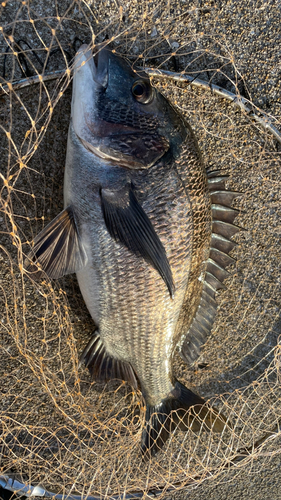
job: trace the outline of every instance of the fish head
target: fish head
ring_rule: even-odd
[[[74,73],[72,103],[72,120],[74,131],[86,150],[108,162],[133,169],[147,168],[154,164],[167,153],[169,157],[176,156],[180,145],[186,137],[186,127],[181,117],[160,92],[152,86],[148,77],[144,71],[135,71],[128,62],[105,47],[92,51],[88,45],[82,45],[76,55],[74,65]]]

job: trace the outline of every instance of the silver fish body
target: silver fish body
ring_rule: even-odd
[[[157,166],[146,171],[134,172],[128,180],[128,173],[121,167],[105,165],[101,160],[96,162],[95,167],[97,175],[95,183],[93,172],[91,153],[85,151],[77,139],[71,125],[69,139],[71,164],[66,164],[71,173],[66,173],[65,204],[74,206],[79,220],[80,236],[87,253],[88,261],[86,266],[77,273],[79,285],[87,306],[98,328],[99,334],[109,355],[131,364],[141,384],[142,391],[147,401],[155,405],[172,390],[172,359],[175,346],[175,330],[184,298],[190,270],[192,247],[189,235],[192,233],[192,216],[190,203],[180,179],[173,171],[167,172]],[[151,222],[165,249],[172,271],[175,289],[173,300],[163,278],[151,265],[111,237],[105,224],[99,194],[100,188],[115,196],[116,191],[121,193],[123,186],[132,181],[138,196],[138,200]],[[105,168],[112,171],[108,179],[103,179],[99,172],[103,172]],[[75,148],[79,153],[81,169],[77,169],[78,156],[73,154]],[[169,206],[168,210],[163,210],[163,206]]]
[[[193,132],[190,127],[161,94],[152,87],[145,73],[132,71],[128,63],[105,48],[93,56],[88,46],[82,46],[76,56],[75,61],[71,120],[69,129],[64,188],[64,211],[36,238],[33,257],[50,277],[57,277],[70,272],[76,272],[82,294],[97,328],[81,357],[94,378],[103,381],[113,378],[120,378],[140,387],[146,403],[146,425],[142,437],[142,451],[154,454],[164,443],[172,430],[191,406],[194,419],[199,414],[208,426],[220,431],[224,420],[208,410],[203,399],[193,393],[174,378],[172,365],[175,350],[179,348],[188,362],[195,358],[211,327],[216,309],[214,296],[226,274],[224,267],[230,262],[228,254],[233,245],[228,236],[234,234],[232,224],[235,214],[228,206],[234,195],[223,190],[223,180],[216,176],[208,180]],[[167,419],[173,410],[177,410],[172,419]]]

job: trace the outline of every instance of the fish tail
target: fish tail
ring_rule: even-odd
[[[221,432],[225,427],[227,419],[215,409],[208,406],[202,398],[195,394],[178,381],[176,381],[174,388],[169,395],[161,403],[154,406],[147,405],[146,410],[146,423],[142,433],[141,446],[142,452],[145,458],[153,456],[161,449],[175,428],[186,431],[191,428],[197,432],[202,428],[209,429],[215,432]],[[190,408],[192,410],[187,412]]]

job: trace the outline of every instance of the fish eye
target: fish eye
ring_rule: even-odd
[[[147,104],[152,101],[153,94],[153,90],[149,82],[141,80],[135,81],[132,87],[132,93],[136,100],[139,102],[143,104]]]

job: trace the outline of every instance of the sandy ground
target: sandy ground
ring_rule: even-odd
[[[215,440],[207,446],[208,435],[202,434],[202,448],[193,452],[197,437],[179,438],[151,473],[153,484],[163,475],[168,483],[182,476],[181,468],[200,458],[202,466],[196,463],[193,470],[201,473],[197,489],[184,489],[174,494],[175,498],[246,499],[281,499],[280,462],[280,438],[277,434],[260,452],[259,458],[253,454],[245,464],[237,463],[219,475],[216,460],[203,454],[218,443],[226,456],[219,459],[219,467],[234,458],[229,450],[251,445],[276,425],[281,413],[276,344],[280,333],[280,144],[261,126],[254,126],[249,118],[224,100],[212,94],[168,81],[161,81],[161,89],[183,112],[196,132],[206,166],[229,174],[228,187],[244,194],[234,204],[241,210],[236,222],[246,230],[234,237],[238,244],[233,252],[236,262],[226,283],[226,289],[218,295],[219,308],[216,323],[197,365],[191,368],[176,360],[177,375],[205,398],[221,397],[216,403],[236,421],[234,442]],[[71,429],[74,449],[78,432],[90,430],[89,417],[98,411],[110,418],[113,391],[104,396],[92,387],[87,372],[76,369],[78,357],[93,331],[93,324],[84,304],[75,277],[66,277],[57,284],[37,284],[22,279],[19,265],[22,252],[28,252],[29,243],[47,221],[52,219],[62,208],[63,171],[71,100],[71,83],[65,91],[63,84],[55,81],[46,85],[47,91],[35,85],[17,91],[17,97],[0,96],[1,154],[1,173],[12,186],[9,199],[6,186],[1,192],[2,201],[10,200],[8,205],[1,204],[0,284],[2,288],[1,302],[1,374],[3,381],[1,407],[4,442],[12,431],[21,441],[22,425],[47,429]],[[217,84],[232,92],[238,91],[280,123],[280,70],[281,10],[278,1],[214,2],[210,1],[148,2],[118,2],[72,3],[64,0],[57,4],[53,2],[2,2],[0,21],[6,36],[0,38],[1,52],[7,50],[7,41],[24,39],[44,61],[47,47],[57,47],[60,42],[66,59],[70,61],[81,41],[90,42],[94,32],[98,42],[113,38],[112,47],[141,65],[186,72]],[[28,457],[26,450],[20,460],[10,457],[1,463],[2,470],[37,477],[32,466],[42,467],[41,478],[49,485],[62,481],[68,492],[79,460],[83,459],[83,466],[77,470],[77,477],[87,473],[87,460],[97,460],[91,454],[89,437],[87,450],[80,449],[76,456],[78,462],[67,455],[62,455],[70,467],[60,468],[56,445],[50,440],[55,470],[50,473],[41,460],[50,460],[50,455],[36,455]],[[143,472],[135,452],[140,433],[140,426],[129,435],[135,444],[133,452],[129,441],[121,452],[107,429],[109,442],[102,456],[107,472],[99,471],[107,479],[115,468],[122,494],[127,470],[122,470],[122,457],[130,452],[132,457],[133,487]],[[13,57],[1,57],[0,70],[7,81],[20,80],[21,72]],[[36,138],[31,119],[36,121],[38,140],[42,125],[44,134],[36,152],[24,161],[29,166],[21,171],[19,159],[28,154]],[[51,55],[46,72],[62,69],[66,62],[59,51]],[[29,51],[31,74],[42,71],[39,61]],[[63,88],[63,93],[48,123],[48,101],[53,103]],[[9,213],[10,207],[22,246],[16,238]],[[110,452],[120,454],[119,462],[109,461]],[[180,445],[187,458],[176,458]],[[64,433],[55,436],[63,442]],[[10,132],[14,145],[5,132]]]

